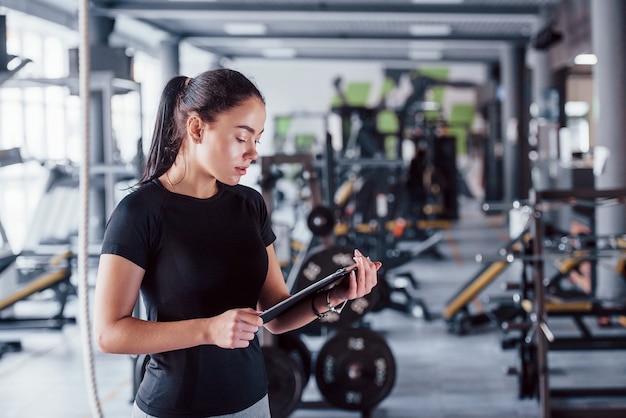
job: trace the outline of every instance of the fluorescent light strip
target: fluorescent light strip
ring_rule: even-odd
[[[267,33],[267,26],[261,23],[225,23],[223,26],[223,30],[230,35],[263,35]]]
[[[593,65],[597,64],[597,58],[595,54],[586,53],[584,54],[578,54],[574,59],[574,63],[577,65]]]
[[[451,25],[439,24],[414,24],[409,26],[409,34],[413,36],[432,36],[449,35],[452,31]]]

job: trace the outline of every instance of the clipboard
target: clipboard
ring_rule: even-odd
[[[278,303],[272,307],[262,312],[260,316],[263,320],[265,324],[270,321],[302,300],[311,295],[333,287],[338,284],[352,272],[357,270],[356,264],[351,266],[340,268],[333,273],[313,283],[307,287],[290,296],[290,297]]]

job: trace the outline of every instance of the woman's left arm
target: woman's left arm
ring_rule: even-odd
[[[377,270],[383,265],[379,262],[373,262],[356,250],[353,255],[358,271],[350,273],[349,278],[343,281],[341,285],[336,286],[330,290],[329,299],[332,306],[337,306],[343,302],[365,296],[370,293],[372,289],[377,283]],[[319,313],[325,313],[328,309],[326,297],[315,293],[313,301],[308,298],[264,325],[272,334],[279,334],[300,328],[318,318],[312,308],[312,302]],[[269,265],[266,280],[261,292],[257,308],[262,311],[267,309],[290,296],[278,261],[275,252],[273,244],[267,247]]]

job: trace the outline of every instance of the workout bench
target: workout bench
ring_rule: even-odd
[[[73,254],[69,251],[52,257],[44,266],[40,266],[44,272],[26,281],[15,280],[14,289],[7,295],[0,295],[0,313],[35,294],[51,288],[56,294],[56,299],[59,303],[59,311],[51,317],[24,317],[13,315],[0,316],[0,330],[25,329],[45,328],[50,329],[60,329],[66,324],[76,322],[75,318],[65,316],[64,311],[68,296],[75,293],[74,287],[70,281],[71,275],[71,261]],[[7,352],[21,351],[21,345],[19,341],[0,342],[0,357]],[[14,264],[18,256],[14,255],[1,260],[2,269],[0,273],[7,272],[9,268],[15,268]],[[3,277],[5,281],[10,277]]]
[[[470,314],[468,305],[474,301],[478,294],[490,284],[505,270],[512,264],[506,260],[492,262],[486,265],[481,269],[449,300],[442,313],[442,317],[447,323],[450,332],[461,335],[467,333],[473,326],[487,323],[502,315],[507,316],[509,312],[499,312],[495,311],[490,314],[484,313]],[[522,234],[508,242],[503,249],[508,254],[519,254],[525,251],[528,244],[531,238],[531,233],[525,230]]]

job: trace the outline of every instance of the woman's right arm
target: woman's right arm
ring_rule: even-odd
[[[171,322],[154,322],[132,317],[133,310],[139,295],[139,291],[145,270],[130,261],[120,256],[104,253],[100,258],[95,292],[93,330],[97,346],[104,352],[123,354],[138,354],[162,352],[187,348],[204,344],[214,344],[224,348],[245,348],[263,323],[254,309],[240,309],[230,310],[213,318],[203,318]]]

